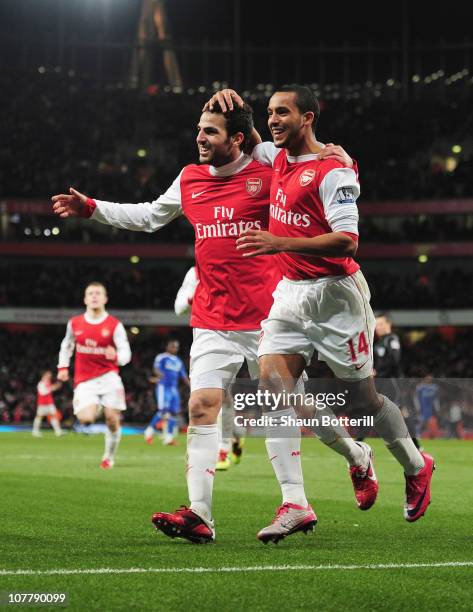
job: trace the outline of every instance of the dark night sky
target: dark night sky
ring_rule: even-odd
[[[383,2],[370,0],[355,2],[303,2],[299,3],[241,0],[242,40],[257,44],[311,45],[321,42],[337,44],[347,40],[355,44],[363,44],[368,41],[388,43],[400,39],[402,16],[402,2]],[[108,39],[112,41],[128,41],[134,37],[140,0],[0,0],[0,32],[2,36],[53,36],[57,27],[60,1],[65,4],[65,18],[68,36],[97,39],[103,32],[106,10],[109,10]],[[168,0],[167,5],[172,34],[178,40],[186,39],[197,42],[204,39],[219,41],[233,38],[233,0]],[[446,3],[440,4],[423,0],[410,0],[409,4],[410,40],[437,43],[442,37],[450,42],[463,41],[471,29],[467,2]]]
[[[312,44],[320,40],[326,43],[337,43],[349,40],[355,43],[363,43],[368,40],[379,41],[395,40],[400,37],[402,18],[402,1],[395,2],[367,0],[344,2],[326,2],[303,1],[298,4],[282,0],[277,2],[241,0],[242,38],[254,43],[261,41],[267,43],[279,42],[283,44]],[[233,5],[232,0],[169,0],[168,5],[175,35],[197,38],[201,36],[231,36]],[[448,9],[436,7],[435,3],[422,0],[408,0],[412,38],[428,41],[438,40],[443,36],[448,39],[464,38],[472,29],[468,21],[468,2],[450,3]]]

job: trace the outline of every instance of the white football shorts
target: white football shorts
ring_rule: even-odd
[[[349,380],[361,380],[371,375],[373,368],[373,343],[375,324],[375,318],[369,303],[370,297],[369,289],[361,270],[351,275],[296,281],[284,278],[279,282],[273,294],[274,302],[267,319],[262,322],[262,335],[258,351],[259,356],[270,354],[300,354],[310,363],[314,350],[318,351],[319,360],[326,362],[337,378]]]
[[[40,417],[50,416],[54,416],[56,413],[56,406],[53,404],[50,404],[46,405],[38,405],[37,408],[36,415]]]
[[[83,409],[89,406],[97,405],[118,410],[126,410],[125,393],[124,387],[120,376],[115,372],[107,372],[106,374],[80,383],[74,388],[73,407],[75,416]]]
[[[251,378],[258,378],[258,358],[257,353],[260,330],[244,331],[223,331],[195,328],[193,332],[193,341],[190,352],[190,371],[191,391],[203,388],[214,388],[226,390],[233,384],[245,358]]]

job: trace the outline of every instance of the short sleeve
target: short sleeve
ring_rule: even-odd
[[[358,210],[356,202],[360,192],[359,184],[354,170],[350,168],[334,168],[327,173],[321,182],[319,188],[319,194],[323,203],[325,216],[332,231],[352,233],[358,235]]]
[[[273,143],[268,141],[269,142],[263,142],[255,146],[252,152],[252,158],[264,165],[273,166],[276,157],[280,153],[281,149],[277,148]]]

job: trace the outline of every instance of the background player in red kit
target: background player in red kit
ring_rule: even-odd
[[[54,212],[62,217],[83,216],[121,228],[139,231],[156,231],[183,213],[195,229],[195,257],[198,282],[192,306],[191,325],[194,329],[190,368],[191,388],[187,450],[188,462],[186,474],[191,507],[172,513],[156,513],[152,519],[156,527],[172,537],[180,536],[195,542],[206,542],[214,539],[214,525],[211,512],[212,493],[218,450],[218,430],[217,421],[225,391],[234,380],[245,358],[252,377],[258,374],[257,350],[261,320],[267,316],[272,302],[272,293],[281,276],[272,257],[263,257],[253,261],[245,260],[236,249],[236,238],[246,229],[267,227],[269,194],[272,170],[244,154],[243,147],[253,129],[252,113],[248,106],[224,115],[217,106],[210,112],[203,112],[197,127],[197,142],[200,164],[187,165],[164,194],[152,203],[122,204],[93,200],[72,189],[70,195],[63,194],[52,197]],[[299,454],[294,454],[294,461],[298,463],[301,477]],[[298,490],[303,482],[292,483]]]
[[[124,388],[119,373],[119,367],[127,364],[131,358],[131,352],[125,329],[119,320],[109,314],[104,308],[108,300],[106,289],[101,283],[93,282],[86,287],[84,297],[85,313],[71,318],[67,325],[66,334],[61,344],[58,367],[58,380],[67,381],[69,377],[68,370],[72,354],[75,350],[74,373],[74,394],[73,403],[74,413],[82,424],[94,423],[98,416],[100,408],[103,407],[107,427],[105,435],[105,451],[100,466],[104,469],[113,468],[115,455],[121,436],[120,414],[126,409]]]
[[[50,421],[56,436],[62,436],[62,431],[56,413],[56,408],[53,396],[53,393],[62,386],[61,382],[52,383],[52,372],[47,369],[42,375],[37,387],[37,409],[35,418],[33,423],[32,434],[35,437],[41,437],[40,429],[42,420],[45,416],[50,416]]]
[[[297,380],[316,349],[338,378],[350,389],[351,408],[356,412],[374,416],[374,428],[384,440],[389,450],[404,469],[406,483],[405,520],[412,522],[423,516],[430,502],[430,484],[434,466],[433,458],[419,451],[414,445],[398,407],[386,397],[377,393],[372,375],[373,365],[373,341],[375,321],[369,302],[369,289],[357,263],[353,259],[358,243],[358,213],[356,201],[360,191],[357,176],[353,170],[343,167],[335,160],[320,160],[319,155],[323,147],[315,138],[315,124],[319,114],[318,102],[308,88],[295,85],[282,88],[271,97],[268,106],[268,126],[275,142],[258,144],[253,152],[255,158],[273,167],[269,231],[244,231],[238,241],[238,248],[248,257],[275,254],[283,276],[274,294],[274,302],[268,317],[262,324],[263,336],[259,348],[261,380],[267,387],[276,376],[282,381]],[[227,92],[227,99],[236,93]]]

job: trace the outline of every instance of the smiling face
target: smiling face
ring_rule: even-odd
[[[298,95],[294,92],[276,92],[270,99],[268,107],[268,126],[271,132],[275,146],[281,148],[290,148],[295,146],[305,138],[308,130],[312,132],[312,123],[314,119],[314,113],[310,112],[302,113],[299,109],[296,102]]]
[[[226,126],[226,120],[223,114],[218,113],[204,112],[201,117],[197,129],[198,131],[196,139],[199,155],[199,161],[203,164],[211,164],[217,167],[230,163],[239,157],[241,153],[240,149],[240,145],[243,139],[243,134],[239,133],[229,137]]]
[[[92,284],[86,287],[84,297],[84,303],[88,309],[97,311],[104,310],[106,304],[108,300],[107,294],[105,289],[106,288],[99,284]]]

